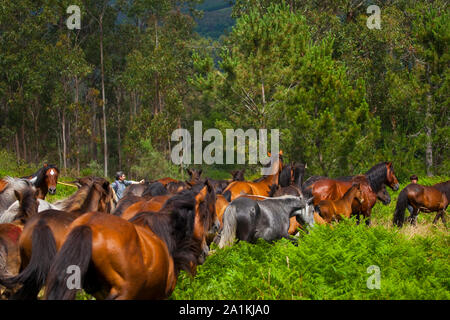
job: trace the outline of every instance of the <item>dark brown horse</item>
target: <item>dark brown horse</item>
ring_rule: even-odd
[[[22,178],[30,180],[33,184],[39,191],[38,199],[45,199],[48,192],[52,195],[56,194],[57,183],[60,171],[55,165],[45,163],[42,168],[41,168],[36,172],[32,175],[28,176]]]
[[[405,218],[405,210],[408,205],[413,206],[413,212],[408,218],[409,223],[416,225],[418,213],[422,211],[427,213],[438,212],[432,223],[436,224],[440,217],[445,226],[446,225],[446,221],[445,217],[447,208],[449,204],[450,194],[450,180],[445,182],[439,183],[432,186],[425,186],[417,184],[409,184],[399,194],[396,207],[394,214],[393,223],[399,227],[403,225]]]
[[[45,281],[49,269],[57,250],[61,247],[63,239],[71,222],[84,213],[93,211],[110,212],[110,208],[112,200],[112,189],[108,181],[102,178],[93,177],[79,178],[77,182],[82,187],[73,195],[61,203],[63,210],[46,210],[32,216],[27,222],[19,239],[20,253],[20,272],[17,276],[6,278],[0,278],[0,284],[12,289],[22,284],[22,287],[14,294],[13,299],[36,299],[37,295]]]
[[[386,185],[394,190],[398,190],[399,186],[398,180],[395,175],[393,166],[391,162],[382,162],[373,167],[363,175],[345,177],[338,179],[331,179],[324,177],[320,177],[314,176],[309,178],[302,186],[302,191],[306,197],[314,196],[314,205],[316,205],[322,200],[336,200],[341,198],[354,183],[360,183],[362,193],[364,200],[362,204],[355,200],[352,207],[353,213],[358,215],[361,214],[366,218],[366,225],[370,224],[371,211],[376,202],[378,192]]]
[[[277,158],[273,161],[272,170],[272,174],[265,177],[258,182],[250,181],[235,181],[229,184],[223,193],[224,197],[230,202],[237,198],[241,194],[253,195],[268,196],[270,192],[272,185],[277,185],[279,180],[279,175],[283,168],[282,156],[283,152],[281,150],[278,155],[272,155]]]
[[[202,262],[202,253],[205,254],[204,245],[208,230],[212,227],[215,221],[214,190],[207,185],[197,194],[189,190],[174,196],[168,200],[159,212],[144,212],[129,221],[110,215],[89,213],[75,220],[70,227],[69,233],[51,268],[48,279],[46,294],[46,299],[74,299],[76,290],[66,287],[68,275],[66,271],[70,265],[78,265],[81,271],[82,289],[100,299],[165,299],[171,294],[175,287],[180,269],[194,274],[198,263]]]

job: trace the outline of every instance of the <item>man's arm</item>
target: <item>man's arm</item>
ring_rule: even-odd
[[[124,180],[124,184],[127,186],[131,185],[132,184],[140,184],[144,183],[145,180],[143,178],[142,180],[138,182],[136,181],[128,180]]]

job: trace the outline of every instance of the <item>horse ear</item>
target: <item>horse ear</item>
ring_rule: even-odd
[[[388,162],[387,163],[387,167],[392,167],[392,162],[390,161]]]
[[[207,187],[207,192],[210,193],[213,191],[214,191],[214,189],[209,180],[208,181],[208,177],[205,182],[205,184]]]
[[[283,155],[283,151],[281,149],[279,152],[279,155],[283,156],[281,155]]]
[[[202,172],[203,172],[201,168],[199,171],[199,176],[201,176]]]
[[[14,194],[16,198],[20,203],[21,200],[21,194],[16,190],[14,190]]]
[[[271,153],[269,151],[268,153],[268,157],[271,157]]]
[[[208,187],[206,184],[201,190],[195,197],[197,203],[203,202],[206,197],[208,191]]]
[[[191,176],[192,176],[192,172],[191,169],[187,168],[189,169],[186,169],[187,173]]]

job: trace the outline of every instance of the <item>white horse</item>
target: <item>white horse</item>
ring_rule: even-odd
[[[0,215],[5,211],[17,200],[14,191],[21,192],[26,189],[32,187],[34,188],[31,180],[24,179],[20,178],[15,178],[7,176],[3,179],[4,185],[3,190],[0,190]]]

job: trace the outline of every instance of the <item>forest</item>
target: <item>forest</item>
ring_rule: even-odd
[[[362,173],[379,161],[392,161],[398,178],[403,181],[413,173],[421,176],[446,175],[450,172],[449,79],[449,51],[450,21],[447,1],[388,1],[240,0],[232,1],[170,0],[119,0],[115,1],[65,0],[0,0],[0,147],[18,163],[40,166],[44,162],[57,164],[67,176],[94,174],[112,178],[116,170],[124,170],[132,178],[182,177],[185,169],[170,162],[170,153],[174,143],[169,138],[177,127],[192,130],[194,121],[202,121],[204,130],[216,128],[224,132],[228,128],[280,129],[280,145],[288,161],[308,163],[308,174],[335,176]],[[69,30],[66,21],[70,15],[66,10],[71,5],[79,5],[81,13],[81,28]],[[380,7],[381,29],[367,28],[367,8],[374,4]],[[228,178],[233,165],[212,165],[205,169],[211,177]],[[208,33],[199,27],[207,19],[217,20],[218,29]],[[211,18],[211,13],[225,9],[229,14]]]

